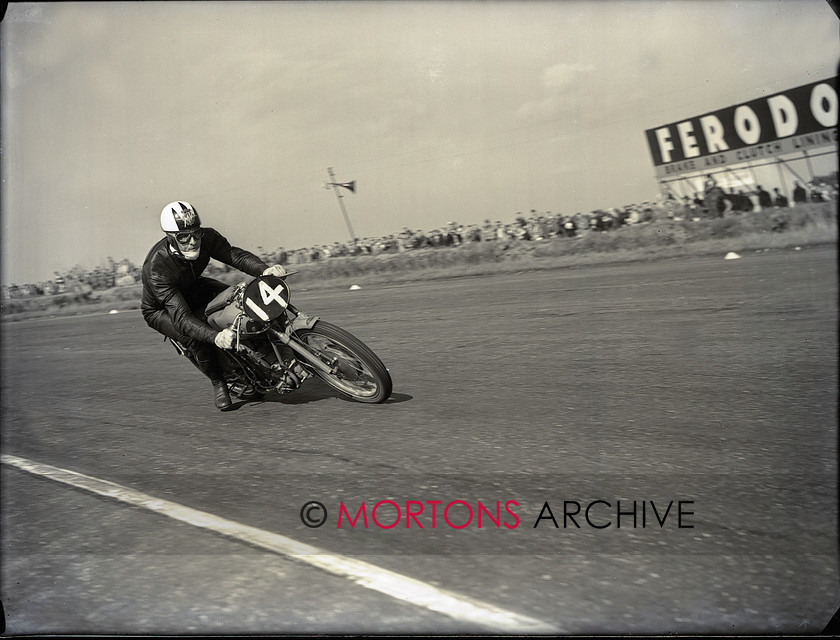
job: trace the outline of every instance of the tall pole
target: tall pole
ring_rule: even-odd
[[[330,167],[328,170],[330,178],[330,182],[334,190],[344,218],[347,227],[352,241],[356,239],[356,238],[351,225],[350,220],[343,203],[343,197],[339,190],[332,168]]]
[[[786,166],[781,159],[782,158],[776,157],[776,164],[778,172],[780,184],[786,198],[790,201],[788,194],[788,190],[786,186],[784,174],[781,167]]]
[[[805,158],[810,178],[809,182],[813,181],[815,177],[816,177],[812,166],[810,157],[807,150],[803,149],[803,154]]]

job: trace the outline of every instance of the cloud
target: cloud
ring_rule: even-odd
[[[577,109],[582,95],[581,88],[587,85],[587,79],[596,69],[596,65],[578,62],[561,62],[544,69],[541,74],[540,87],[542,95],[522,104],[517,111],[517,118],[531,121],[551,119],[559,117],[565,112]]]
[[[591,72],[595,69],[594,65],[578,63],[567,63],[563,62],[552,66],[544,70],[542,78],[542,83],[545,88],[549,90],[562,91],[573,88],[581,83],[581,76]]]
[[[367,122],[367,132],[378,136],[403,133],[421,128],[428,120],[430,109],[428,105],[406,96],[402,96],[387,104],[387,107],[377,113],[371,114],[372,119]]]
[[[517,111],[517,117],[521,119],[530,120],[543,120],[555,117],[560,114],[565,103],[563,99],[559,96],[553,95],[537,100],[527,102],[521,105]]]

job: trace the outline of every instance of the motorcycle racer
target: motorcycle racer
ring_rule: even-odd
[[[252,276],[266,275],[285,276],[286,272],[282,265],[269,266],[253,253],[231,245],[226,238],[213,228],[203,227],[195,207],[185,201],[174,201],[164,207],[160,216],[161,229],[166,235],[151,248],[142,266],[142,284],[141,311],[147,324],[166,337],[176,341],[185,349],[189,358],[201,372],[210,379],[213,389],[215,406],[224,412],[233,407],[216,348],[229,349],[234,346],[235,334],[230,328],[218,332],[205,321],[204,309],[213,298],[228,287],[225,283],[201,275],[212,258]]]

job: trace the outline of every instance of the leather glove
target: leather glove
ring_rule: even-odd
[[[283,277],[288,274],[285,269],[282,265],[277,264],[267,268],[263,271],[262,275],[270,275],[279,277]]]
[[[224,349],[229,349],[233,347],[235,343],[236,333],[230,329],[224,329],[215,336],[214,342],[217,347]]]

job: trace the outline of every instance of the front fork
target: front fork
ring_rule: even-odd
[[[318,370],[326,375],[335,375],[335,370],[327,365],[319,358],[311,353],[306,347],[295,340],[292,340],[289,334],[275,329],[268,330],[272,336],[294,351],[310,366]],[[276,351],[276,345],[274,347]]]
[[[314,316],[310,316],[300,311],[290,304],[287,309],[290,319],[284,332],[273,328],[269,328],[269,334],[280,342],[294,351],[310,366],[318,370],[325,375],[334,375],[336,372],[334,368],[329,366],[297,340],[292,340],[291,336],[296,330],[304,328],[312,328],[320,318]],[[277,351],[277,347],[272,343],[273,348]]]

